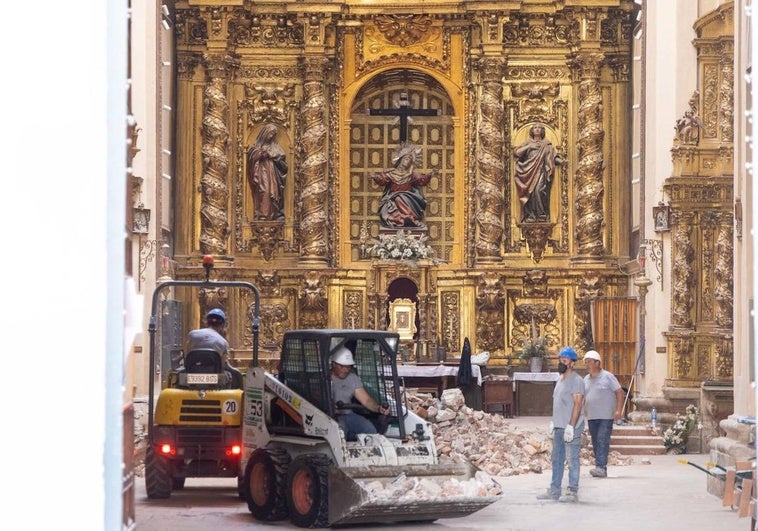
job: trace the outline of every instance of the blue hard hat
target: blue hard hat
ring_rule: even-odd
[[[561,349],[558,355],[559,358],[563,357],[574,361],[578,359],[576,351],[570,346],[566,346]]]
[[[209,322],[216,323],[220,321],[220,324],[224,324],[226,322],[226,318],[225,314],[222,310],[218,308],[214,308],[207,313],[206,318]]]

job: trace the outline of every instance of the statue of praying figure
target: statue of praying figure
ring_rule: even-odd
[[[369,175],[377,184],[386,186],[380,201],[379,216],[383,226],[394,228],[410,227],[425,228],[424,217],[427,202],[420,187],[428,184],[431,178],[437,174],[437,170],[427,174],[415,173],[414,168],[418,164],[421,154],[421,148],[411,143],[404,143],[393,157],[393,168]]]
[[[285,153],[277,141],[278,129],[274,124],[266,124],[260,131],[255,143],[249,150],[247,156],[247,176],[254,200],[254,220],[279,220],[284,218],[283,208],[285,179],[288,169],[285,157]]]

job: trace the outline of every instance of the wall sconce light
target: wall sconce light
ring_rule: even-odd
[[[149,223],[151,214],[151,210],[141,207],[133,207],[133,221],[132,232],[135,234],[148,234],[149,230]]]

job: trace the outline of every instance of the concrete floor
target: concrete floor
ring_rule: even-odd
[[[706,492],[706,474],[689,465],[678,462],[679,457],[703,465],[708,459],[707,455],[690,454],[683,456],[670,455],[634,457],[632,465],[609,467],[609,478],[599,479],[589,476],[589,467],[582,468],[578,505],[536,500],[536,495],[546,489],[550,481],[549,473],[521,475],[498,479],[505,493],[503,499],[468,517],[442,520],[430,525],[366,525],[353,527],[362,530],[418,531],[422,529],[487,530],[569,530],[588,531],[598,529],[639,531],[656,530],[676,531],[681,530],[750,530],[750,518],[738,518],[736,510],[721,506],[721,500]],[[175,492],[169,500],[146,500],[143,478],[138,478],[135,511],[138,531],[200,531],[216,529],[263,529],[280,530],[298,529],[285,522],[265,523],[254,521],[245,504],[237,498],[236,480],[188,478],[184,491]],[[520,417],[512,420],[520,425],[536,426],[546,424],[547,417]]]

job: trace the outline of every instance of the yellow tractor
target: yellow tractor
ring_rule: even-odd
[[[253,360],[257,366],[260,305],[259,289],[251,283],[240,281],[219,281],[210,279],[213,262],[212,257],[204,257],[205,281],[169,281],[159,284],[154,291],[148,330],[150,342],[149,357],[148,418],[148,442],[145,459],[145,483],[148,498],[169,498],[173,490],[183,489],[186,477],[236,477],[242,498],[242,472],[240,466],[242,443],[243,375],[234,367],[223,363],[221,355],[214,350],[202,349],[179,354],[166,372],[160,392],[155,401],[155,384],[153,375],[161,372],[156,360],[157,311],[163,290],[174,287],[186,287],[199,289],[236,288],[252,291],[254,298],[254,312],[252,318]]]

